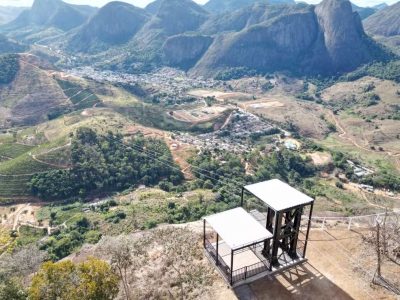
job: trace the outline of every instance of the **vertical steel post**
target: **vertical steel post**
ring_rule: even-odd
[[[231,250],[231,267],[230,269],[231,273],[230,276],[231,274],[230,282],[232,286],[233,284],[233,268],[234,258],[233,260],[234,256],[234,250]]]
[[[306,251],[308,240],[311,223],[311,220],[313,208],[313,202],[312,202],[310,207],[309,218],[308,223],[306,236],[304,248],[303,254],[303,258],[305,258]]]
[[[280,241],[281,233],[282,216],[282,212],[275,211],[275,224],[273,240],[272,251],[271,260],[271,264],[270,268],[272,271],[272,265],[277,264],[279,264],[278,259],[278,250]]]
[[[271,232],[273,227],[272,225],[273,221],[273,210],[269,207],[268,206],[267,210],[266,229]],[[264,242],[263,254],[265,257],[270,256],[270,241],[269,239]]]
[[[206,221],[207,220],[203,219],[203,247],[206,248]]]
[[[302,207],[296,209],[294,220],[294,227],[295,233],[294,233],[290,242],[289,249],[289,256],[293,258],[297,258],[297,248],[298,238],[300,230],[301,222],[301,217],[303,212],[303,208]]]
[[[218,255],[219,249],[219,236],[217,232],[216,245],[216,265],[218,266],[218,257],[219,253]]]

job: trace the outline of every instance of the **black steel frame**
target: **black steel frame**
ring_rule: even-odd
[[[279,211],[274,210],[274,209],[266,204],[267,212],[266,229],[273,233],[272,245],[270,239],[264,243],[263,255],[271,260],[270,268],[272,271],[272,266],[276,266],[279,265],[278,252],[279,248],[288,253],[289,256],[294,259],[298,258],[299,254],[303,258],[305,258],[306,251],[310,228],[312,212],[313,210],[314,200],[307,203],[289,208]],[[303,253],[298,253],[299,232],[301,231],[301,220],[304,210],[307,206],[310,206],[309,216],[307,225],[307,229],[304,242]],[[244,205],[244,199],[245,191],[259,200],[263,201],[242,186],[241,197],[241,207],[245,208]],[[273,225],[274,218],[275,220]]]
[[[265,226],[268,231],[273,232],[273,237],[269,239],[241,247],[231,251],[231,261],[229,267],[219,254],[219,236],[217,232],[215,248],[206,236],[206,220],[203,218],[203,244],[204,248],[221,272],[227,281],[232,285],[239,281],[246,279],[266,271],[272,271],[273,266],[279,265],[278,249],[281,248],[282,252],[286,252],[293,260],[301,256],[304,260],[305,256],[311,223],[311,218],[313,210],[314,201],[301,205],[292,207],[281,211],[277,211],[267,205],[267,217]],[[262,253],[265,259],[255,264],[251,265],[235,270],[233,270],[234,259],[235,253],[247,248],[251,249],[260,244],[264,244]],[[309,216],[307,223],[307,228],[304,241],[299,239],[299,235],[301,231],[301,219],[304,209],[310,205]],[[261,201],[261,200],[242,186],[241,199],[241,207],[244,207],[244,196],[246,191]],[[299,253],[298,249],[302,249],[302,253]]]

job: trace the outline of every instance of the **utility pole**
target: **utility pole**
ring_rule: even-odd
[[[380,224],[381,223],[377,222],[377,236],[376,234],[377,242],[376,248],[377,254],[377,273],[380,278],[381,276],[381,260],[380,243]]]

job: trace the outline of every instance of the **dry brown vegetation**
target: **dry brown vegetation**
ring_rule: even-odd
[[[146,232],[142,232],[127,236],[105,237],[95,246],[90,249],[84,247],[81,251],[69,258],[75,261],[81,261],[92,255],[108,260],[111,264],[124,279],[121,283],[121,290],[118,299],[166,299],[170,298],[177,299],[213,299],[214,291],[221,287],[221,282],[209,264],[203,253],[200,235],[186,228],[168,227]]]
[[[0,127],[8,127],[14,124],[22,125],[37,124],[35,123],[47,120],[47,114],[51,108],[64,107],[72,106],[72,104],[54,79],[47,70],[41,69],[41,64],[28,55],[22,55],[20,59],[20,69],[16,77],[12,83],[4,87],[0,87],[0,99],[8,99],[0,102]]]
[[[82,261],[91,256],[96,256],[112,262],[113,252],[115,260],[115,252],[124,253],[121,249],[128,249],[137,255],[133,257],[127,272],[127,281],[131,299],[182,299],[182,286],[184,299],[292,299],[395,299],[395,294],[382,287],[370,283],[376,268],[376,260],[374,255],[374,247],[370,248],[363,237],[373,233],[367,229],[348,230],[337,227],[323,230],[312,229],[307,252],[308,262],[298,266],[238,287],[231,290],[206,258],[203,252],[201,242],[202,222],[196,222],[185,225],[173,226],[164,226],[159,229],[124,236],[103,238],[98,245],[92,246],[88,245],[68,258],[77,261]],[[385,276],[390,276],[392,282],[397,282],[400,277],[399,267],[389,267],[385,265]],[[124,290],[121,285],[119,299],[126,299]],[[365,247],[369,248],[372,252],[366,256]],[[138,253],[137,246],[141,249]]]
[[[302,136],[320,139],[324,137],[329,131],[328,124],[320,117],[328,112],[322,106],[310,101],[300,101],[293,96],[273,91],[262,96],[262,99],[256,100],[249,102],[243,102],[238,105],[252,113],[281,124],[287,125],[290,123],[295,127]]]
[[[337,115],[337,120],[346,133],[346,135],[360,145],[367,148],[374,147],[383,149],[398,154],[400,145],[398,120],[391,119],[398,111],[398,106],[400,99],[399,91],[400,85],[388,80],[383,80],[371,77],[365,77],[353,82],[344,82],[338,83],[323,91],[321,97],[326,103],[343,110]],[[368,100],[370,96],[378,97],[375,104],[368,104]]]
[[[216,119],[229,109],[228,107],[218,106],[213,106],[211,107],[203,107],[197,108],[190,110],[181,110],[173,111],[171,116],[175,119],[179,121],[186,122],[193,124],[197,124],[211,121]]]

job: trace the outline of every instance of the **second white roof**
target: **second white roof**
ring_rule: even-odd
[[[266,181],[258,183],[245,186],[245,189],[254,195],[258,198],[276,211],[279,211],[287,209],[312,202],[314,200],[305,194],[299,191],[287,184],[277,179]]]
[[[266,229],[248,213],[243,208],[239,207],[209,216],[204,218],[207,222],[219,235],[226,244],[233,250],[259,242],[263,241],[272,237],[273,235]]]

